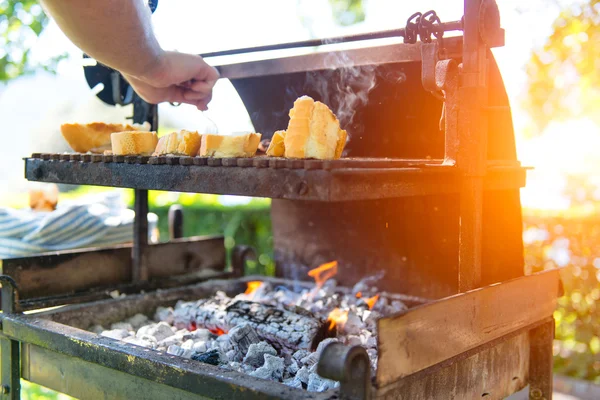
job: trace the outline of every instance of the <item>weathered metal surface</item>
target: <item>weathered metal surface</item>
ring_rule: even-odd
[[[86,366],[91,373],[106,377],[106,370],[102,371],[99,367],[113,370],[193,393],[200,393],[207,398],[222,399],[331,399],[332,393],[312,393],[288,387],[282,384],[256,378],[232,371],[225,371],[217,367],[191,360],[185,359],[118,341],[54,322],[29,316],[8,315],[3,318],[3,331],[6,336],[67,356],[91,363]],[[60,369],[60,365],[46,365],[40,368]],[[105,385],[111,385],[110,380],[106,380]]]
[[[134,208],[135,214],[133,230],[132,265],[132,281],[135,282],[147,281],[149,279],[148,254],[147,250],[148,244],[148,221],[147,217],[148,211],[148,190],[135,189],[134,192]]]
[[[322,163],[323,166],[330,166],[330,170],[320,169],[254,168],[166,165],[133,165],[122,163],[59,163],[37,159],[26,159],[26,178],[35,181],[122,187],[142,189],[238,195],[303,200],[332,201],[343,201],[423,195],[439,193],[458,193],[460,177],[456,168],[446,165],[397,167],[393,168],[351,168],[352,162],[345,163],[346,168],[332,168],[332,164]],[[486,189],[519,188],[525,184],[525,170],[517,167],[489,167],[486,183]]]
[[[551,317],[547,322],[534,329],[530,333],[531,348],[530,351],[530,371],[529,369],[530,381],[529,398],[533,400],[551,400],[553,391],[553,345],[555,330],[555,321]]]
[[[97,288],[111,289],[118,285],[131,282],[131,245],[121,245],[108,248],[65,251],[30,257],[3,260],[3,273],[12,277],[18,283],[21,300],[51,296],[71,294]],[[196,238],[179,239],[164,243],[150,245],[145,249],[149,279],[166,281],[179,277],[181,281],[186,275],[190,279],[194,279],[194,273],[199,277],[209,272],[222,272],[225,267],[225,249],[222,237],[194,237]]]
[[[546,319],[554,313],[559,285],[559,271],[553,270],[528,276],[478,289],[427,304],[388,318],[383,318],[378,321],[378,346],[380,351],[376,379],[378,386],[382,387],[402,378],[517,330],[537,321]],[[446,337],[440,337],[442,326]]]
[[[373,65],[382,65],[395,63],[416,62],[421,61],[420,42],[415,44],[400,43],[391,45],[373,46],[366,48],[360,48],[319,52],[274,59],[268,59],[230,64],[219,65],[218,68],[222,77],[230,79],[252,78],[257,77],[315,71],[329,69],[333,66],[342,67],[346,65],[358,66]],[[460,57],[462,46],[462,37],[453,37],[443,40],[449,57]]]
[[[162,400],[166,399],[177,400],[200,400],[208,398],[202,396],[200,392],[194,393],[162,384],[159,380],[151,380],[142,378],[123,372],[111,369],[77,358],[68,356],[33,345],[25,344],[23,350],[22,374],[24,379],[79,399],[86,400],[106,399],[107,400],[150,399]]]
[[[342,400],[370,400],[372,388],[371,385],[371,368],[368,354],[362,346],[355,346],[351,347],[345,346],[340,343],[331,343],[324,348],[317,366],[317,372],[320,376],[340,382],[340,391],[339,398]]]
[[[377,399],[384,400],[429,400],[468,399],[501,400],[525,387],[529,379],[529,370],[530,362],[529,353],[530,345],[529,334],[526,330],[514,335],[508,335],[464,354],[427,370],[412,375],[386,386],[377,388]],[[443,337],[438,340],[443,341]]]

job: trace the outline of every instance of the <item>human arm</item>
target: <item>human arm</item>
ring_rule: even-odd
[[[42,0],[43,5],[48,14],[54,18],[60,28],[73,43],[93,58],[104,64],[121,72],[140,96],[150,103],[158,103],[163,101],[188,103],[195,105],[200,109],[205,109],[212,96],[212,89],[220,75],[199,56],[162,50],[152,30],[150,10],[143,0]]]

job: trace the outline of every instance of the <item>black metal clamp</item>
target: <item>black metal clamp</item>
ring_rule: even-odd
[[[331,343],[325,347],[322,353],[317,366],[317,374],[325,378],[340,382],[340,400],[370,400],[371,396],[371,367],[369,358],[365,349],[361,346],[355,346],[349,347],[339,343]]]

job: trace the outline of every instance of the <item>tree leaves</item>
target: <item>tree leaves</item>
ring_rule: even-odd
[[[10,0],[0,0],[0,82],[16,78],[22,75],[31,73],[40,68],[50,72],[54,72],[59,61],[66,57],[63,53],[42,63],[32,63],[30,59],[31,47],[48,23],[48,18],[44,13],[37,0],[24,0],[20,1]]]
[[[553,24],[553,31],[542,48],[533,52],[527,71],[529,83],[528,94],[525,107],[529,110],[539,132],[545,128],[549,121],[583,117],[591,117],[600,123],[600,117],[597,109],[600,99],[600,37],[600,0],[587,0],[577,5],[573,5],[562,11]]]

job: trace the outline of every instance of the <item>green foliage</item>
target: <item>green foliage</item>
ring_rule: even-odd
[[[63,54],[39,64],[32,63],[30,59],[31,47],[48,23],[48,18],[44,13],[37,0],[0,0],[0,82],[16,78],[22,75],[31,73],[35,70],[40,68],[53,73],[58,62],[67,56]]]
[[[542,48],[534,51],[527,68],[529,82],[528,95],[525,106],[532,116],[538,130],[542,131],[550,120],[560,120],[585,116],[595,118],[600,122],[596,108],[600,101],[600,80],[598,54],[600,54],[600,0],[585,0],[563,10],[553,24],[553,31]]]
[[[588,216],[584,218],[525,218],[525,230],[536,230],[543,233],[538,240],[525,244],[525,262],[528,269],[534,271],[556,267],[552,254],[561,247],[568,248],[568,257],[569,263],[561,273],[561,277],[564,287],[564,295],[559,300],[554,316],[556,321],[555,372],[577,378],[600,382],[600,216]]]
[[[336,23],[345,26],[352,25],[364,21],[365,17],[365,14],[362,0],[329,0]]]

